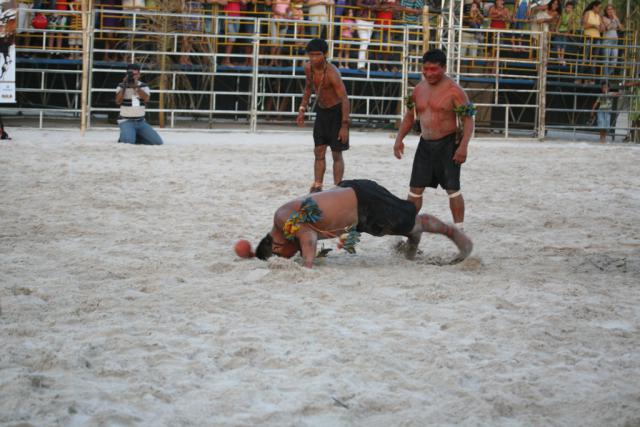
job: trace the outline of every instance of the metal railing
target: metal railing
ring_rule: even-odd
[[[584,73],[586,56],[576,52],[585,45],[578,39],[566,43],[577,48],[565,56],[566,65],[560,63],[553,35],[541,32],[459,28],[450,23],[448,28],[394,24],[376,28],[363,51],[363,37],[343,35],[347,25],[342,21],[321,23],[263,18],[233,17],[239,31],[225,32],[229,18],[222,16],[204,17],[199,14],[175,14],[144,11],[103,10],[100,14],[92,13],[84,29],[45,30],[21,29],[18,50],[18,106],[3,112],[38,116],[41,128],[48,119],[68,118],[76,120],[86,113],[88,127],[106,126],[105,117],[116,117],[118,109],[114,102],[114,87],[122,80],[125,61],[144,63],[143,78],[154,91],[147,109],[152,119],[167,127],[193,127],[195,119],[209,129],[237,122],[254,132],[262,124],[281,119],[290,123],[296,114],[304,83],[303,63],[307,59],[302,49],[311,35],[306,27],[314,26],[325,33],[330,47],[329,56],[339,66],[351,103],[352,118],[355,125],[393,127],[405,112],[403,98],[421,78],[421,55],[426,47],[447,48],[449,73],[466,91],[479,108],[476,124],[477,132],[495,132],[507,137],[522,135],[543,138],[547,131],[561,130],[575,133],[596,130],[586,124],[585,115],[591,116],[587,106],[599,94],[597,85],[576,85],[577,77],[608,80],[621,85],[637,81],[640,48],[637,39],[624,39],[619,50],[619,59],[607,69],[610,75],[603,75],[606,64],[597,51],[588,57],[595,63],[592,74]],[[614,114],[639,114],[628,90],[618,97]],[[128,26],[93,29],[96,18],[117,17]],[[84,32],[89,42],[82,52],[68,41]],[[79,53],[88,61],[88,74],[83,76],[80,60],[59,57]],[[83,77],[88,81],[87,105],[84,111],[81,96]],[[66,41],[58,48],[54,39],[59,35]],[[567,114],[568,109],[574,115],[559,121],[559,114]],[[120,61],[101,61],[104,55],[115,57]],[[571,108],[557,107],[557,102],[572,103]],[[620,131],[628,133],[634,128],[628,119],[628,126]],[[80,13],[69,11],[70,17]]]

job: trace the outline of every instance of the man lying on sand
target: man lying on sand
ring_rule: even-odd
[[[336,187],[326,191],[312,194],[288,202],[276,210],[272,230],[260,241],[255,254],[258,258],[265,260],[273,255],[289,258],[301,251],[305,267],[311,268],[316,254],[318,240],[340,237],[339,246],[350,252],[355,252],[354,246],[361,231],[375,236],[396,235],[408,237],[406,257],[414,260],[422,233],[427,232],[445,235],[458,247],[459,253],[452,263],[462,261],[471,253],[473,245],[469,238],[454,226],[445,224],[432,215],[424,214],[418,215],[414,203],[400,199],[372,180],[344,180]]]

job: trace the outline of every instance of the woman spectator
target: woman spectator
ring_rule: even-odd
[[[378,0],[357,0],[356,6],[357,6],[355,15],[356,21],[356,27],[360,41],[357,68],[362,71],[366,71],[367,63],[367,53],[369,45],[371,41],[374,25],[375,11],[378,6]]]
[[[619,41],[618,38],[618,30],[622,30],[623,26],[617,16],[613,4],[608,4],[605,8],[603,18],[602,16],[605,31],[603,35],[603,54],[605,62],[605,68],[604,72],[605,76],[609,76],[610,67],[612,68],[611,72],[615,73],[615,67],[617,62],[618,54],[617,46]]]
[[[280,54],[280,49],[284,42],[282,38],[286,37],[288,29],[288,24],[284,22],[271,22],[271,28],[272,46],[270,54],[275,56]],[[291,0],[272,0],[272,14],[271,19],[278,20],[288,19],[291,12],[290,8]],[[276,58],[271,58],[268,66],[279,66],[280,64]]]
[[[182,9],[182,14],[197,15],[199,16],[189,16],[182,19],[181,30],[186,33],[202,33],[203,29],[202,20],[204,9],[203,3],[196,0],[183,0]],[[193,51],[193,39],[191,35],[184,35],[182,39],[181,49],[183,54],[180,58],[179,63],[183,65],[191,65],[190,55],[185,55]]]
[[[489,28],[499,30],[503,30],[507,28],[507,24],[512,20],[511,12],[504,6],[504,0],[496,0],[495,4],[489,10],[489,15],[490,23]],[[495,57],[497,47],[498,33],[490,32],[488,35],[488,42],[491,57]]]
[[[558,58],[562,65],[566,65],[565,55],[567,44],[572,38],[572,34],[575,34],[577,29],[577,19],[574,8],[573,2],[569,1],[565,5],[564,13],[561,15],[558,27],[558,33],[556,41],[557,42]]]
[[[481,32],[476,32],[462,31],[462,41],[461,54],[463,58],[468,57],[476,57],[477,55],[478,44],[482,42],[483,37]],[[465,13],[463,20],[463,27],[465,28],[480,29],[484,20],[478,1],[474,1],[469,6],[468,13]]]
[[[319,23],[311,27],[311,36],[315,38],[316,37],[324,38],[323,35],[324,31],[323,30],[324,25],[328,22],[328,7],[333,5],[333,0],[308,0],[309,12],[309,21]]]
[[[604,24],[600,15],[601,4],[600,0],[594,0],[586,7],[582,17],[582,21],[583,33],[585,38],[584,43],[585,46],[584,61],[586,65],[583,68],[583,74],[595,75],[596,69],[593,65],[594,56],[595,57],[599,56],[598,47],[600,43],[601,33],[604,29]],[[586,84],[594,84],[593,79],[587,79]]]
[[[390,71],[390,66],[389,64],[391,48],[389,44],[391,40],[391,28],[394,10],[396,9],[396,0],[381,0],[375,13],[375,21],[376,37],[373,38],[380,43],[375,55],[378,66],[381,71]]]
[[[100,0],[100,7],[102,11],[101,14],[100,27],[102,30],[101,36],[104,41],[104,47],[105,51],[102,59],[105,61],[117,60],[117,54],[113,52],[115,36],[110,30],[116,30],[122,28],[122,22],[119,15],[114,12],[104,12],[105,9],[110,10],[118,10],[122,9],[122,0]],[[111,55],[113,53],[113,58]]]

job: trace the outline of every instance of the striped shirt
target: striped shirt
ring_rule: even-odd
[[[119,119],[139,119],[145,117],[145,102],[137,96],[133,88],[128,88],[121,82],[116,89],[116,94],[121,93],[124,89],[124,97],[121,105],[120,106],[120,114]],[[150,88],[144,83],[139,81],[138,87],[142,89],[147,95],[150,95]]]

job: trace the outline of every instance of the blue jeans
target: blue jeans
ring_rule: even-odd
[[[157,132],[147,123],[145,119],[141,119],[137,120],[126,120],[119,123],[120,133],[119,142],[133,144],[156,145],[162,145],[163,141]]]

